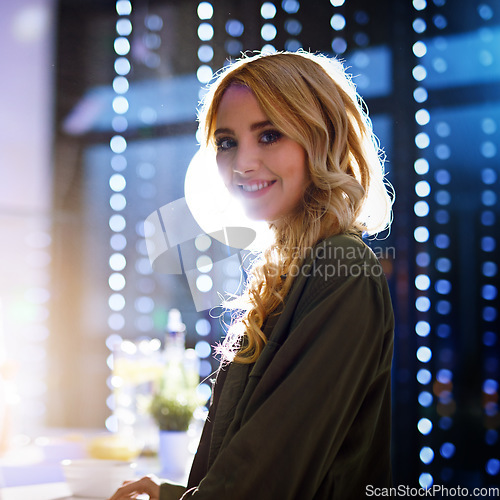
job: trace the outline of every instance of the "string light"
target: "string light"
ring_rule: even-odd
[[[196,72],[197,79],[201,84],[205,84],[209,82],[213,75],[213,68],[211,64],[214,56],[214,50],[212,45],[212,41],[214,34],[214,30],[211,23],[214,13],[213,5],[210,2],[204,1],[198,4],[197,9],[197,16],[200,21],[197,34],[201,43],[198,49],[198,57],[200,64]],[[203,97],[204,89],[200,88],[200,99]]]
[[[433,353],[430,343],[431,328],[428,318],[432,305],[429,295],[432,286],[432,282],[429,271],[430,257],[428,251],[420,251],[417,256],[418,273],[413,281],[417,294],[415,305],[418,319],[415,328],[419,346],[416,352],[417,361],[419,366],[427,366],[433,357]],[[430,167],[428,161],[423,155],[415,161],[414,167],[417,177],[415,184],[415,193],[421,199],[414,204],[415,215],[419,218],[418,223],[414,230],[414,238],[419,246],[428,245],[430,233],[426,223],[430,210],[429,202],[423,199],[430,196],[432,189],[429,181],[425,178],[428,174]],[[415,101],[419,104],[427,99],[427,92],[425,88],[426,70],[420,61],[412,70],[413,79],[419,83],[414,92]],[[434,461],[434,451],[429,445],[425,445],[420,449],[419,458],[424,468]],[[423,152],[430,146],[430,136],[421,129],[415,136],[415,144],[418,149]],[[432,433],[433,423],[429,417],[419,419],[417,427],[422,439]],[[415,122],[418,127],[425,127],[431,120],[431,115],[427,109],[419,108],[415,114]],[[434,400],[433,394],[428,390],[419,392],[418,401],[421,408],[427,409],[433,404]],[[429,368],[419,368],[417,375],[417,379],[421,385],[428,386],[432,380],[432,374]],[[424,469],[418,479],[420,486],[428,489],[434,483],[434,476]],[[421,39],[413,43],[413,52],[416,58],[421,58],[425,53],[425,44]],[[414,0],[413,4],[415,11],[422,11],[426,8],[425,0]],[[413,26],[414,31],[419,34],[425,31],[423,23],[414,21]]]
[[[116,1],[116,11],[119,17],[115,24],[116,36],[113,47],[117,57],[114,63],[115,76],[112,85],[114,96],[112,103],[112,108],[115,114],[111,123],[112,130],[117,134],[110,139],[109,146],[112,154],[110,164],[112,170],[110,174],[108,183],[110,188],[109,203],[112,212],[108,222],[110,229],[113,233],[109,241],[110,247],[113,253],[109,257],[110,274],[108,278],[108,284],[110,291],[108,299],[108,306],[110,311],[107,322],[109,329],[113,332],[121,332],[125,326],[125,319],[123,312],[126,306],[126,299],[122,292],[126,289],[126,280],[123,272],[127,264],[125,256],[122,252],[126,250],[127,240],[123,232],[126,227],[126,218],[120,212],[125,208],[127,201],[124,193],[127,183],[125,175],[127,164],[126,152],[128,144],[122,134],[128,129],[128,121],[126,115],[129,109],[129,103],[127,96],[130,87],[127,75],[131,72],[131,64],[128,56],[130,51],[130,44],[128,37],[133,31],[132,21],[128,18],[132,11],[131,1],[120,0]],[[105,426],[109,431],[118,431],[118,421],[117,416],[113,414],[106,419]],[[106,339],[106,344],[111,351],[121,338],[117,333],[113,333]],[[110,394],[106,401],[108,408],[114,411],[116,404],[114,394]],[[111,374],[107,380],[108,387],[112,392],[116,386],[116,382]],[[112,370],[113,356],[109,355],[107,363]]]
[[[345,37],[342,33],[346,26],[346,20],[343,14],[338,11],[344,4],[344,0],[331,0],[330,4],[336,9],[330,19],[330,25],[334,33],[334,37],[331,44],[332,49],[334,53],[339,55],[345,53],[347,49],[347,42]]]

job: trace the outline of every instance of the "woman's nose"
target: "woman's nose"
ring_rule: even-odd
[[[248,146],[240,145],[237,152],[233,166],[233,172],[241,174],[247,174],[258,169],[259,161],[258,152],[253,148]]]

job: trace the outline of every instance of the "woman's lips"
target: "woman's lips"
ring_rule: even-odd
[[[267,193],[276,181],[258,181],[250,183],[238,185],[239,192],[245,197],[255,198],[263,195]]]

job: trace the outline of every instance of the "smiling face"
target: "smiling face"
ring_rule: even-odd
[[[275,222],[295,211],[302,201],[305,188],[309,182],[306,153],[302,146],[277,130],[263,111],[251,90],[240,85],[231,85],[224,93],[217,111],[216,128],[214,135],[217,148],[217,163],[220,175],[231,194],[241,201],[248,216],[253,219]]]

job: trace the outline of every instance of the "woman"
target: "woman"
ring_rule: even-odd
[[[186,489],[147,477],[122,487],[111,499],[133,498],[136,493],[147,493],[154,499],[326,499],[364,499],[368,486],[387,487],[391,484],[390,453],[390,377],[393,341],[393,315],[387,284],[377,259],[360,238],[362,233],[374,233],[388,226],[392,204],[384,186],[382,162],[371,127],[354,87],[339,61],[305,52],[247,56],[225,69],[207,93],[200,114],[200,129],[205,138],[204,147],[215,152],[219,172],[229,192],[240,201],[249,217],[267,221],[275,239],[252,266],[244,295],[235,303],[241,313],[234,321],[222,346],[223,360],[217,378],[211,407]]]

